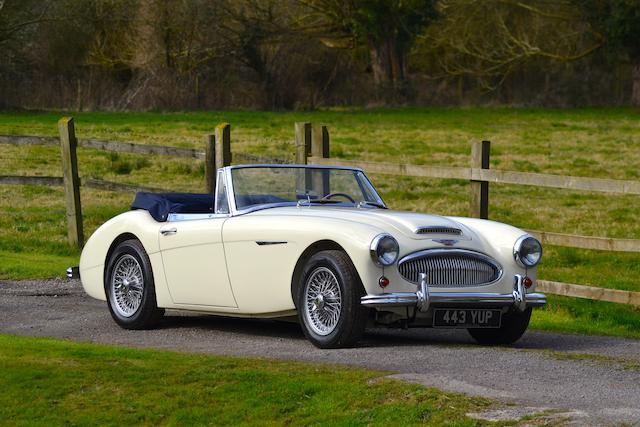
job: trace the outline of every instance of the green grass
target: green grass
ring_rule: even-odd
[[[606,335],[640,339],[640,307],[614,303],[547,295],[548,303],[544,308],[534,309],[529,328],[535,329],[568,333],[595,335]]]
[[[567,110],[488,108],[407,108],[370,110],[344,109],[300,113],[243,111],[184,113],[81,113],[35,112],[0,113],[0,134],[57,135],[56,121],[63,115],[74,115],[78,138],[98,138],[204,149],[205,134],[211,133],[217,123],[225,121],[232,123],[232,152],[294,159],[293,122],[304,121],[328,124],[331,135],[331,155],[336,158],[450,166],[469,166],[470,140],[487,139],[492,141],[491,168],[630,180],[640,180],[640,116],[635,109],[587,109]],[[490,218],[528,229],[586,235],[640,239],[640,197],[521,186],[492,184],[490,191]],[[78,252],[67,246],[62,189],[25,186],[0,186],[0,278],[30,278],[60,276],[68,265],[77,263]],[[201,160],[110,153],[82,148],[78,150],[80,175],[181,191],[204,192],[204,168]],[[554,247],[548,246],[538,276],[543,279],[619,289],[640,291],[640,255]],[[392,208],[448,215],[468,215],[468,183],[464,181],[373,175],[372,180]],[[536,328],[583,332],[633,335],[629,326],[640,317],[640,310],[615,304],[590,305],[590,301],[553,299],[550,310],[541,314],[546,321],[533,321]],[[60,175],[60,157],[58,147],[0,145],[0,174],[37,175]],[[117,213],[127,210],[133,196],[82,188],[82,203],[87,237],[100,224]],[[587,314],[593,308],[603,316],[618,320],[608,327],[592,327]],[[564,313],[561,321],[551,315],[556,308]],[[615,317],[621,309],[629,316]]]
[[[379,380],[386,373],[338,366],[186,354],[162,351],[130,349],[57,340],[0,335],[0,423],[4,425],[235,425],[308,425],[312,424],[349,425],[406,425],[419,424],[459,426],[502,425],[506,423],[489,423],[466,418],[465,413],[484,410],[493,403],[485,399],[467,397],[391,380]]]

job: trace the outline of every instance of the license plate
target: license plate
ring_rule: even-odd
[[[501,324],[501,310],[477,309],[434,309],[433,327],[450,328],[499,328]]]

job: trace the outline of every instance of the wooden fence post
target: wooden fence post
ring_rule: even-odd
[[[230,143],[230,124],[226,123],[220,123],[215,130],[215,158],[216,170],[223,167],[231,165],[232,157]]]
[[[299,164],[307,164],[307,157],[311,152],[311,147],[312,127],[311,123],[305,122],[296,122],[294,127],[295,131],[296,163]]]
[[[470,216],[488,220],[489,190],[489,183],[485,181],[480,181],[472,180],[470,184],[471,191],[470,200]],[[471,167],[475,169],[489,169],[490,163],[490,141],[473,141],[471,153]]]
[[[206,138],[205,161],[205,170],[206,190],[208,194],[213,194],[216,184],[216,178],[217,174],[216,165],[216,160],[215,135],[209,134]]]
[[[314,125],[312,126],[311,145],[311,156],[321,158],[329,158],[330,153],[329,146],[329,134],[326,126]],[[312,185],[314,190],[318,192],[323,196],[329,193],[329,174],[325,171],[313,171],[313,180]]]
[[[59,132],[63,173],[63,179],[65,195],[65,201],[69,243],[80,248],[84,245],[83,225],[80,195],[80,182],[78,173],[76,148],[77,148],[73,118],[69,117],[63,117],[58,122],[58,128]]]
[[[329,145],[329,135],[328,130],[326,126],[313,125],[311,135],[311,156],[314,157],[329,158],[330,154]]]

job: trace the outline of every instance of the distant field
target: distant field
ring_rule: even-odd
[[[449,166],[469,166],[470,140],[487,139],[492,141],[491,168],[605,178],[640,180],[640,111],[631,109],[546,110],[490,108],[438,109],[336,110],[305,113],[247,112],[163,113],[0,113],[0,134],[57,135],[56,121],[63,115],[75,116],[77,136],[175,146],[204,148],[204,138],[221,121],[232,123],[232,152],[294,159],[293,122],[310,121],[328,125],[331,136],[331,156],[335,158]],[[525,228],[585,235],[630,238],[640,238],[640,197],[491,184],[489,218]],[[0,186],[0,278],[41,277],[60,275],[66,266],[77,262],[78,252],[66,246],[63,189],[23,186]],[[81,148],[78,153],[81,176],[160,187],[180,191],[204,191],[204,168],[203,161],[111,153]],[[548,247],[538,276],[545,279],[640,291],[640,255]],[[467,215],[469,185],[465,181],[405,178],[373,174],[372,179],[389,205],[394,208],[450,215]],[[60,175],[60,156],[58,147],[33,147],[0,145],[0,174]],[[132,195],[82,189],[86,235],[108,218],[128,208]],[[557,302],[576,319],[581,318],[582,308]],[[630,318],[640,318],[640,310],[627,307]],[[538,322],[541,328],[549,322]]]

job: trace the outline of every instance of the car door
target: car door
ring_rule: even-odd
[[[216,202],[216,213],[212,215],[202,214],[189,214],[177,215],[175,219],[160,227],[159,243],[165,274],[172,299],[175,304],[226,307],[237,307],[229,280],[222,237],[222,230],[229,213],[224,182],[219,178]]]
[[[167,223],[160,230],[160,247],[164,270],[172,300],[177,304],[228,307],[237,307],[231,288],[227,272],[224,249],[222,239],[222,228],[227,217],[191,220],[184,220]]]

